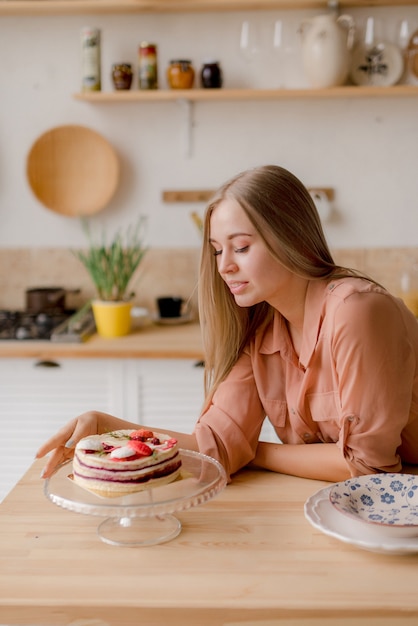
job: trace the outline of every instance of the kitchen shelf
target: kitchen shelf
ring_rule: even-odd
[[[130,103],[175,101],[179,102],[224,101],[234,101],[298,99],[357,98],[394,97],[418,97],[418,86],[410,85],[397,85],[392,87],[346,86],[318,89],[209,89],[171,90],[158,89],[154,90],[143,90],[104,92],[86,92],[73,94],[75,99],[95,104],[108,103]]]
[[[325,9],[332,5],[336,5],[342,9],[357,7],[399,6],[399,0],[0,0],[0,15],[56,15],[89,14],[136,13],[206,12],[252,10],[293,9]],[[402,5],[409,6],[418,5],[418,0],[402,0]]]

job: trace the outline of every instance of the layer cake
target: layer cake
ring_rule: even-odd
[[[180,475],[181,461],[177,440],[166,434],[143,429],[136,430],[120,430],[98,435],[94,435],[81,439],[76,445],[73,462],[73,478],[76,483],[85,488],[104,497],[114,497],[129,494],[151,488],[174,481]]]

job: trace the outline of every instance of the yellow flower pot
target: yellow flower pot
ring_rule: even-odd
[[[131,315],[132,303],[128,302],[117,302],[96,300],[92,302],[92,309],[98,334],[107,338],[112,338],[127,335],[131,329]]]

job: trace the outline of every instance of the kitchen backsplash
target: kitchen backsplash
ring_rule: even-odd
[[[23,309],[25,305],[25,290],[31,287],[49,287],[80,288],[80,295],[67,295],[67,306],[77,308],[96,295],[91,281],[85,269],[69,250],[58,248],[40,248],[4,249],[0,250],[0,267],[8,269],[0,273],[0,309]],[[151,312],[155,312],[155,298],[162,295],[179,295],[187,301],[190,297],[195,312],[197,305],[197,285],[199,258],[199,248],[175,249],[150,249],[139,268],[132,284],[132,289],[135,293],[134,302],[139,306],[147,307]],[[367,273],[395,294],[400,294],[401,275],[418,261],[418,248],[401,248],[373,248],[343,249],[334,250],[334,257],[338,263]]]
[[[77,308],[89,299],[96,296],[92,281],[81,263],[68,249],[56,248],[27,248],[23,249],[0,249],[0,267],[8,269],[0,273],[0,308],[21,309],[25,307],[25,292],[27,288],[56,286],[68,289],[78,288],[82,291],[78,295],[67,294],[67,306]],[[135,292],[134,304],[155,310],[155,298],[161,295],[179,295],[186,300],[191,296],[196,307],[196,291],[199,249],[149,249],[135,275],[130,288]]]

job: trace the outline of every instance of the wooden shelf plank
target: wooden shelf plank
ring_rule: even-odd
[[[207,190],[209,189],[177,189],[173,190],[163,190],[162,197],[163,202],[172,204],[177,203],[189,203],[208,202],[216,192],[216,189]],[[321,193],[325,194],[329,201],[333,201],[335,193],[333,188],[318,186],[320,187],[308,188],[310,194]],[[192,218],[196,219],[196,214],[192,214]]]
[[[73,97],[78,100],[96,104],[107,103],[122,103],[180,101],[198,102],[203,101],[240,101],[296,99],[359,98],[396,97],[418,97],[418,86],[404,85],[397,85],[390,87],[369,87],[347,86],[319,89],[224,89],[156,90],[143,91],[139,90],[106,92],[76,93]]]
[[[327,9],[329,0],[0,0],[0,16],[11,15],[52,15],[124,13],[211,12],[249,10],[288,9]],[[340,9],[348,9],[354,7],[396,6],[400,3],[396,0],[339,0]],[[418,5],[418,0],[402,0],[402,6],[413,6]]]

